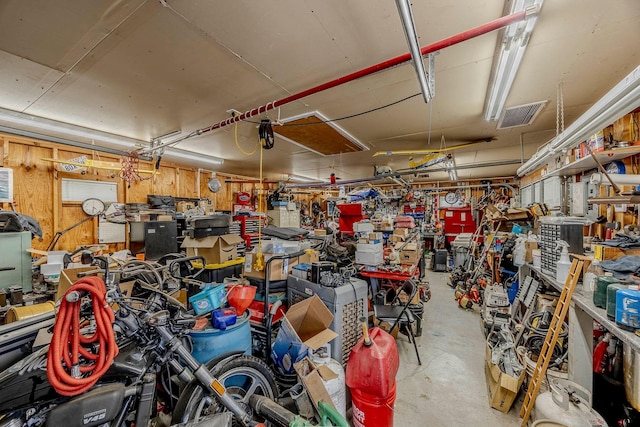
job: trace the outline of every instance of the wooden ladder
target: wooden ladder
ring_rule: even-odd
[[[542,380],[544,379],[556,344],[562,329],[562,325],[568,311],[569,305],[583,266],[583,262],[575,258],[571,265],[569,274],[565,282],[564,287],[558,301],[541,351],[537,361],[536,366],[529,384],[519,416],[523,419],[521,426],[525,427],[530,417],[534,404],[539,392]]]

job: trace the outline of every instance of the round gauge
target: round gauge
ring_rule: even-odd
[[[214,193],[216,193],[220,190],[221,186],[221,183],[215,176],[208,181],[207,186],[210,191]]]
[[[102,214],[105,210],[105,206],[104,202],[96,198],[88,198],[82,202],[82,210],[88,215],[93,216]]]
[[[445,202],[447,202],[449,204],[454,204],[457,202],[459,198],[457,193],[453,192],[450,192],[445,195]]]

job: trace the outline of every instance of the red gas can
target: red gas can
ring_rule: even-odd
[[[393,410],[396,394],[396,382],[395,377],[399,367],[399,356],[395,340],[392,336],[379,328],[372,328],[352,349],[347,365],[346,374],[346,383],[351,392],[353,408],[353,427],[393,427]]]

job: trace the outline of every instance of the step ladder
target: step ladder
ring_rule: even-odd
[[[583,267],[583,261],[574,259],[571,265],[569,273],[558,301],[541,351],[529,384],[519,416],[523,419],[521,426],[525,427],[530,417],[534,404],[539,392],[542,381],[545,377],[548,366],[552,357],[553,351],[562,329],[562,325],[568,311],[570,301],[574,292],[581,271]]]

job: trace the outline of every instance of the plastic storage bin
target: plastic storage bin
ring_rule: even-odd
[[[220,307],[221,307],[226,295],[226,290],[225,285],[216,285],[209,283],[207,283],[202,291],[189,298],[189,302],[193,309],[196,315],[206,314]]]

